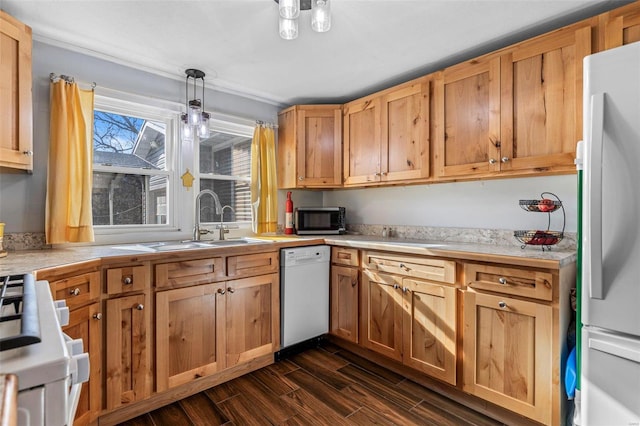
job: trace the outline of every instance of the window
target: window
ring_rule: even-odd
[[[251,160],[251,147],[253,128],[245,125],[231,125],[227,123],[213,121],[212,129],[210,137],[200,141],[199,150],[199,166],[200,190],[209,189],[215,192],[218,196],[222,205],[229,205],[234,210],[224,209],[224,222],[241,222],[250,223],[251,216],[250,182]],[[221,220],[219,216],[215,214],[215,208],[211,197],[203,197],[201,201],[200,216],[202,222],[216,222]]]
[[[131,228],[166,226],[171,224],[171,186],[173,171],[171,149],[173,136],[171,131],[176,116],[173,112],[132,103],[96,96],[94,111],[94,134],[92,210],[94,227],[113,227]]]

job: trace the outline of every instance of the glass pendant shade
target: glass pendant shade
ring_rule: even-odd
[[[197,100],[193,100],[189,102],[189,123],[193,126],[199,126],[202,120],[201,117],[201,103]]]
[[[289,19],[294,19],[298,18],[300,11],[300,0],[279,0],[279,13],[282,18]]]
[[[280,17],[279,22],[279,28],[280,36],[284,39],[289,40],[296,39],[298,35],[298,19],[287,19]]]
[[[312,0],[312,14],[311,23],[312,29],[316,32],[326,32],[330,30],[331,26],[331,21],[330,0]]]
[[[199,138],[204,139],[205,139],[209,138],[210,134],[210,130],[209,125],[210,114],[205,112],[202,113],[202,118],[201,123],[198,128],[198,134]]]
[[[181,131],[182,141],[185,142],[192,142],[194,137],[193,132],[193,128],[189,123],[187,114],[182,114],[181,119]]]

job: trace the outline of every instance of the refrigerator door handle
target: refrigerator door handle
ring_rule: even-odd
[[[604,128],[604,93],[599,93],[591,96],[591,117],[590,136],[591,142],[590,146],[589,179],[588,184],[590,189],[589,204],[587,211],[588,223],[588,231],[590,240],[589,247],[589,283],[590,297],[594,299],[603,299],[602,262],[602,171]]]
[[[640,352],[632,348],[623,346],[604,340],[590,337],[588,342],[589,348],[605,353],[619,357],[640,364]]]

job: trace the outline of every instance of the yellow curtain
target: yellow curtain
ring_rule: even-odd
[[[277,228],[277,192],[276,169],[275,137],[273,128],[258,125],[255,130],[251,147],[251,194],[252,216],[252,228],[253,232],[259,234],[276,232]]]
[[[94,242],[91,203],[92,188],[93,126],[93,108],[94,96],[92,90],[81,90],[76,83],[70,83],[60,80],[51,84],[50,127],[50,140],[48,169],[45,228],[47,244],[71,242]]]

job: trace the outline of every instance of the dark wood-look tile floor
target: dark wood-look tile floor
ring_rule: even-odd
[[[130,420],[122,425],[168,426],[187,425],[390,425],[463,425],[496,426],[500,423],[456,403],[372,362],[325,342],[321,348],[311,349],[259,370]]]

